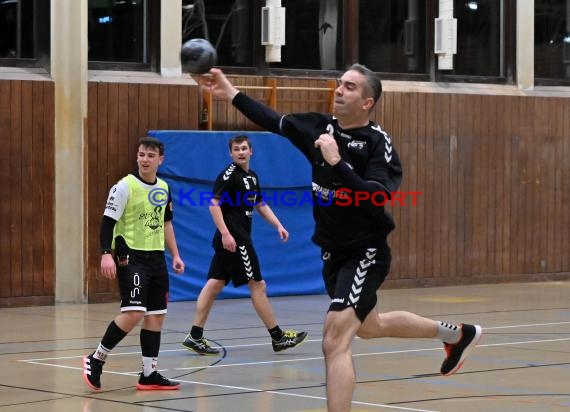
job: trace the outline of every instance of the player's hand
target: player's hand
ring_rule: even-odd
[[[340,162],[341,158],[339,151],[338,146],[334,138],[328,134],[321,134],[314,144],[315,148],[319,148],[324,159],[329,165],[333,166]]]
[[[114,279],[116,276],[116,265],[112,254],[103,254],[101,257],[101,262],[100,266],[101,274],[106,278],[110,279]]]
[[[236,251],[236,242],[232,235],[228,233],[229,234],[222,235],[222,240],[223,248],[233,253],[234,252]]]
[[[238,94],[239,90],[235,88],[220,69],[216,68],[211,68],[208,74],[193,77],[203,89],[211,93],[216,97],[230,101]]]
[[[287,230],[282,226],[279,226],[277,229],[279,235],[281,240],[284,242],[287,242],[289,238],[289,234]]]
[[[173,269],[176,274],[180,274],[184,272],[185,268],[185,265],[181,258],[178,255],[177,257],[173,257],[172,264]]]

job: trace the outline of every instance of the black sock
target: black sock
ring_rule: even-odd
[[[101,344],[110,351],[128,334],[116,325],[115,321],[112,321],[109,325],[101,341]]]
[[[143,357],[158,357],[160,347],[161,337],[161,331],[152,331],[144,329],[141,329],[140,334],[140,344]]]
[[[273,328],[268,330],[270,334],[272,339],[275,341],[279,341],[283,336],[283,332],[279,326],[278,325]]]
[[[192,339],[197,340],[202,338],[203,336],[203,328],[193,325],[191,330],[190,333]]]

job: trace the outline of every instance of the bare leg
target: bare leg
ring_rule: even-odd
[[[252,303],[256,312],[261,319],[267,329],[271,329],[277,325],[277,324],[273,310],[266,293],[266,283],[263,281],[249,281],[248,286],[250,290],[251,294]]]
[[[378,313],[374,309],[368,315],[357,332],[358,336],[366,339],[384,337],[419,338],[435,338],[437,334],[437,322],[431,319],[425,318],[410,312],[402,311],[397,311],[382,313]]]
[[[159,332],[162,330],[162,326],[165,318],[165,314],[158,314],[156,315],[149,315],[144,317],[142,328],[148,330],[155,332]]]
[[[197,300],[196,309],[193,325],[204,328],[207,319],[216,297],[218,295],[225,285],[225,281],[216,279],[208,279],[207,283],[202,289]]]
[[[140,321],[144,316],[145,312],[141,311],[127,311],[125,312],[121,312],[114,320],[115,324],[122,330],[128,334]]]
[[[348,308],[340,312],[336,311],[329,311],[326,317],[324,326],[323,337],[323,352],[325,357],[327,393],[327,407],[329,412],[343,412],[350,411],[355,379],[355,373],[352,358],[352,342],[355,335],[361,324],[352,308]]]

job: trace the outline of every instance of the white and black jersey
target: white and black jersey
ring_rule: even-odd
[[[399,157],[393,145],[392,139],[379,125],[372,122],[363,127],[343,130],[333,116],[316,113],[293,114],[282,116],[239,92],[233,100],[234,106],[256,123],[270,131],[287,137],[305,156],[312,165],[312,190],[314,206],[313,212],[316,225],[313,240],[318,245],[328,250],[353,250],[363,247],[374,246],[383,247],[386,243],[386,237],[395,227],[392,217],[381,207],[369,201],[356,206],[353,201],[349,207],[346,202],[339,202],[338,196],[354,196],[357,191],[365,191],[369,193],[382,192],[389,198],[398,188],[402,177],[402,170]],[[320,149],[314,148],[314,142],[324,133],[333,136],[338,145],[342,161],[333,167],[324,162]]]
[[[213,192],[213,197],[219,200],[220,205],[225,224],[237,243],[241,245],[252,243],[251,234],[253,210],[254,206],[262,201],[259,179],[256,173],[252,170],[246,171],[234,163],[231,163],[223,172],[219,174],[215,182]],[[219,250],[223,248],[219,230],[216,230],[213,239],[212,244],[215,249]]]

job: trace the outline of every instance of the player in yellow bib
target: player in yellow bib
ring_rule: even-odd
[[[101,227],[101,274],[108,279],[118,278],[121,300],[121,312],[109,325],[97,349],[83,360],[83,379],[92,390],[99,390],[101,386],[100,378],[103,366],[110,351],[142,320],[140,336],[143,369],[137,385],[138,390],[178,389],[180,384],[163,377],[157,370],[157,359],[159,352],[162,326],[167,309],[169,280],[164,251],[166,246],[171,254],[174,273],[184,273],[184,263],[179,255],[172,223],[172,204],[167,183],[156,176],[157,170],[164,157],[164,145],[160,140],[150,137],[143,137],[139,142],[137,157],[138,171],[124,177],[110,190]]]

